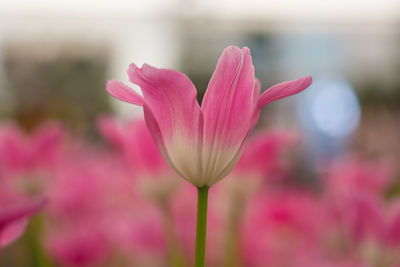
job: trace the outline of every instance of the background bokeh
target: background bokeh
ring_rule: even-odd
[[[396,146],[398,118],[400,71],[399,33],[400,5],[398,1],[288,1],[106,1],[35,1],[1,1],[0,11],[1,118],[15,120],[29,130],[48,119],[62,119],[74,130],[87,133],[93,132],[95,118],[98,114],[114,112],[117,116],[129,118],[137,114],[139,109],[109,98],[103,89],[106,80],[111,78],[127,81],[125,71],[130,61],[139,64],[146,62],[155,66],[177,69],[185,73],[193,80],[199,91],[200,100],[215,66],[216,61],[223,48],[230,44],[249,47],[254,58],[257,76],[265,89],[277,82],[308,74],[314,76],[316,91],[321,91],[325,88],[346,88],[355,93],[362,108],[362,116],[353,119],[344,117],[349,108],[341,99],[340,92],[335,92],[330,106],[323,105],[326,110],[318,110],[318,113],[327,113],[321,120],[331,124],[326,131],[344,131],[345,124],[357,124],[349,132],[355,129],[357,137],[353,141],[368,153],[382,153],[399,151]],[[298,119],[303,107],[296,109],[300,97],[274,105],[264,112],[263,124],[279,124],[290,125],[301,124]],[[341,123],[339,118],[334,119],[338,114],[344,116]],[[385,138],[380,138],[375,135],[385,133]]]
[[[190,77],[198,89],[198,100],[201,100],[222,49],[229,45],[246,46],[251,50],[256,72],[264,90],[276,83],[312,74],[314,82],[310,88],[298,95],[269,105],[263,109],[256,131],[278,129],[296,136],[297,144],[286,157],[293,172],[284,184],[294,184],[296,189],[306,187],[317,192],[321,190],[321,170],[337,162],[366,161],[380,166],[370,167],[374,171],[384,165],[390,169],[390,181],[380,195],[381,199],[395,199],[400,191],[400,177],[397,168],[400,156],[400,2],[396,0],[348,0],[256,1],[203,0],[91,1],[1,0],[0,5],[0,124],[16,124],[25,136],[34,136],[38,128],[47,123],[60,123],[69,140],[80,140],[73,142],[80,154],[87,153],[82,169],[92,165],[98,150],[107,147],[104,136],[98,125],[100,116],[109,115],[121,123],[142,117],[140,108],[112,99],[105,90],[105,83],[109,78],[127,82],[126,69],[131,62],[179,70]],[[44,218],[39,218],[30,223],[26,236],[3,251],[0,266],[68,266],[65,262],[54,260],[61,252],[48,257],[35,261],[46,262],[51,265],[35,265],[26,243],[30,240],[40,239],[40,230],[30,230]],[[104,265],[89,263],[93,266],[147,266],[137,262],[133,265],[119,262],[114,258]],[[115,175],[116,171],[105,165],[94,173]],[[67,168],[73,176],[80,167],[68,161]],[[88,151],[80,147],[82,142],[95,147]],[[384,263],[388,265],[345,265],[350,266],[396,266]],[[104,254],[107,248],[98,248],[99,254]],[[365,165],[359,164],[357,168],[370,170]],[[286,266],[313,266],[294,263]],[[252,262],[242,266],[261,266]],[[339,266],[325,263],[316,266]],[[119,209],[120,205],[116,203],[112,210]],[[38,251],[37,257],[48,252]],[[18,257],[27,259],[18,263]],[[89,194],[83,188],[81,194]],[[86,266],[78,261],[77,266]],[[33,157],[43,157],[40,153]]]

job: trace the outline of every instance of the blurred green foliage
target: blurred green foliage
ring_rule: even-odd
[[[25,58],[11,54],[5,60],[6,90],[13,100],[12,116],[16,121],[29,130],[33,128],[44,121],[55,119],[64,121],[71,129],[86,132],[93,132],[93,124],[98,114],[104,112],[110,112],[109,98],[104,88],[106,78],[107,58],[101,56],[81,55],[70,55],[68,54],[53,58],[40,60]]]

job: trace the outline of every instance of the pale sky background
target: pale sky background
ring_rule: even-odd
[[[174,22],[180,19],[208,19],[226,21],[258,21],[273,22],[274,28],[282,31],[286,27],[307,26],[299,28],[315,31],[319,26],[325,33],[331,25],[347,29],[349,24],[364,28],[364,32],[370,33],[375,30],[381,33],[390,32],[371,42],[374,47],[376,42],[392,44],[385,39],[397,34],[397,26],[400,22],[400,0],[127,0],[0,0],[0,47],[6,43],[23,44],[26,49],[32,49],[27,44],[37,43],[40,47],[48,42],[63,44],[74,41],[81,44],[87,42],[89,48],[99,44],[108,44],[112,49],[109,76],[126,82],[125,68],[132,62],[139,64],[147,62],[160,67],[175,68],[180,48]],[[114,101],[120,113],[130,114],[133,107]],[[382,53],[377,54],[378,59],[386,64],[386,59],[392,55],[380,55],[387,50],[382,49]],[[368,56],[376,54],[374,49]],[[205,32],[208,25],[204,23]],[[376,39],[375,35],[370,37]]]
[[[117,0],[109,1],[101,0],[0,0],[0,16],[4,17],[47,16],[85,16],[89,17],[98,16],[104,17],[145,16],[151,16],[164,15],[170,13],[181,12],[189,16],[204,15],[218,17],[239,17],[275,19],[328,20],[334,19],[355,20],[396,20],[400,14],[400,0],[394,0],[272,0],[158,0],[139,0],[135,1]]]

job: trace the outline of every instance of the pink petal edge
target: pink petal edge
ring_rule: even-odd
[[[143,106],[143,97],[136,93],[133,89],[126,85],[121,82],[114,80],[108,80],[106,86],[106,90],[114,97],[125,102],[140,106]]]
[[[299,78],[295,80],[282,82],[271,87],[261,94],[258,101],[258,108],[261,108],[269,103],[291,95],[296,94],[302,91],[311,85],[312,81],[312,76],[304,76],[306,77]]]

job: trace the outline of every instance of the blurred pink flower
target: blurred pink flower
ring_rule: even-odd
[[[51,180],[51,173],[54,167],[60,159],[61,155],[62,142],[64,137],[64,132],[60,124],[56,123],[49,123],[43,125],[30,134],[25,133],[18,126],[11,124],[6,124],[0,125],[0,178],[3,187],[6,187],[14,192],[28,196],[34,196],[46,194],[45,192]]]
[[[284,152],[295,146],[298,140],[295,136],[287,131],[280,131],[277,130],[273,131],[263,131],[256,134],[249,139],[244,148],[243,154],[237,165],[233,170],[234,172],[243,173],[255,173],[262,178],[267,178],[278,179],[284,177],[287,170],[285,170],[285,164],[283,160],[283,156]]]
[[[350,245],[356,245],[367,240],[380,240],[384,237],[385,225],[385,208],[380,199],[366,195],[357,195],[347,196],[335,203],[328,203],[327,208],[331,209],[331,213],[337,216],[336,221],[337,224],[343,227],[342,229],[346,235],[350,240]]]
[[[130,81],[140,86],[143,94],[143,98],[129,87],[118,81],[107,81],[107,90],[110,94],[119,99],[143,107],[146,123],[159,149],[166,160],[181,176],[197,187],[210,186],[216,183],[227,175],[239,160],[245,139],[257,122],[261,108],[268,103],[299,92],[308,87],[313,79],[309,76],[294,81],[281,83],[272,87],[260,95],[260,85],[254,76],[254,69],[249,49],[230,46],[224,50],[209,84],[201,108],[196,99],[196,89],[188,77],[182,73],[172,70],[155,68],[146,64],[139,68],[134,64],[129,65],[128,74]]]
[[[381,264],[384,266],[398,266],[394,263],[400,264],[400,241],[398,233],[399,221],[399,209],[398,203],[384,203],[381,198],[372,195],[364,194],[357,194],[345,197],[341,201],[324,203],[325,210],[324,231],[327,237],[331,237],[329,241],[331,242],[326,248],[328,253],[332,255],[339,252],[339,255],[357,258],[367,266],[374,264]]]
[[[45,205],[47,201],[43,198],[39,198],[28,200],[23,200],[7,193],[2,192],[0,196],[0,249],[5,246],[12,242],[20,236],[23,232],[27,223],[28,218],[35,214],[37,212]]]
[[[122,153],[128,165],[133,171],[142,175],[148,173],[164,172],[168,170],[174,171],[164,161],[153,140],[148,130],[144,120],[138,120],[127,123],[118,123],[110,117],[105,117],[105,116],[98,119],[97,123],[99,130],[103,137]]]
[[[379,196],[385,191],[393,180],[394,176],[394,167],[388,162],[382,162],[364,161],[353,157],[351,157],[334,163],[323,170],[322,175],[326,184],[326,188],[330,194],[332,194],[339,199],[344,196],[358,194],[367,194]]]
[[[186,260],[191,260],[194,247],[196,214],[196,204],[193,198],[193,188],[185,186],[180,191],[174,190],[180,181],[176,178],[177,174],[165,161],[156,146],[148,130],[144,120],[138,120],[127,123],[119,123],[108,117],[103,117],[98,120],[98,127],[102,135],[114,146],[119,150],[135,179],[132,179],[132,186],[149,191],[152,183],[153,192],[158,191],[158,196],[165,196],[154,200],[158,200],[158,212],[148,207],[143,203],[139,205],[134,205],[133,209],[139,208],[133,213],[140,213],[142,216],[127,216],[126,221],[134,220],[136,225],[124,225],[121,221],[119,226],[121,230],[129,226],[130,230],[125,232],[125,242],[135,250],[142,254],[160,252],[164,252],[166,243],[172,241],[176,244],[169,244],[181,248]],[[210,248],[217,248],[217,243],[220,239],[220,230],[214,210],[210,207],[209,222],[211,237],[208,241]],[[220,258],[219,254],[217,249],[212,249],[207,257],[210,264]],[[164,220],[171,220],[173,229],[163,230],[161,224],[170,223]],[[170,240],[166,240],[165,236],[169,230],[175,236]],[[168,197],[166,193],[173,190],[174,194]],[[145,199],[135,201],[141,203]]]
[[[386,240],[388,244],[388,245],[397,247],[400,253],[400,199],[397,199],[389,206],[387,214],[387,223]]]
[[[0,126],[0,164],[3,174],[18,173],[32,171],[36,168],[52,165],[58,157],[59,147],[64,133],[60,124],[53,123],[43,125],[35,130],[35,132],[31,135],[26,134],[18,126],[11,124],[4,124]]]
[[[332,254],[336,250],[345,255],[358,257],[365,265],[378,264],[390,266],[397,266],[387,262],[400,263],[400,248],[396,244],[397,240],[395,228],[398,209],[395,205],[384,199],[384,193],[393,181],[393,167],[388,163],[365,161],[355,158],[350,158],[346,161],[336,162],[324,170],[323,175],[325,190],[322,201],[325,208],[325,230],[332,238],[328,249]]]
[[[55,260],[63,264],[63,266],[98,266],[97,264],[101,263],[108,256],[109,246],[109,242],[107,242],[106,235],[102,229],[94,222],[92,225],[82,224],[78,221],[66,225],[64,224],[61,228],[51,229],[46,241],[48,249]]]
[[[104,262],[109,255],[111,241],[108,234],[112,232],[107,221],[117,215],[119,210],[113,210],[119,208],[121,203],[134,201],[130,196],[132,190],[127,185],[127,180],[120,171],[118,162],[93,148],[80,147],[64,154],[60,163],[55,167],[53,180],[49,187],[48,193],[51,200],[45,214],[46,224],[45,240],[47,250],[57,262],[65,266],[90,266]]]
[[[64,155],[63,159],[57,166],[54,173],[53,182],[50,186],[49,193],[52,200],[46,213],[47,226],[46,237],[46,248],[58,263],[67,266],[96,266],[107,263],[113,257],[113,253],[125,254],[135,262],[140,256],[150,260],[154,256],[160,258],[165,252],[165,246],[160,216],[152,203],[147,202],[136,192],[135,181],[119,159],[107,151],[91,147],[84,146]]]
[[[323,182],[325,182],[325,205],[329,209],[332,221],[331,222],[337,221],[339,225],[343,226],[347,236],[350,238],[351,242],[359,243],[369,239],[381,240],[384,234],[385,224],[385,207],[382,196],[385,190],[392,181],[393,174],[393,170],[390,165],[381,163],[364,161],[354,158],[350,158],[347,160],[334,163],[323,171]]]
[[[177,175],[175,171],[167,164],[158,150],[149,132],[144,120],[137,120],[126,123],[118,123],[110,117],[101,117],[97,123],[100,132],[105,139],[109,142],[118,150],[132,175],[136,179],[135,187],[137,187],[147,196],[151,197],[156,200],[165,200],[170,197],[171,193],[175,192],[179,185],[180,180],[176,179]]]
[[[260,266],[318,266],[309,264],[320,256],[320,251],[319,235],[323,230],[323,226],[317,218],[321,218],[322,206],[319,205],[316,197],[308,193],[289,191],[279,193],[255,195],[250,204],[246,214],[241,236],[242,244],[241,250],[243,259],[243,266],[253,267]],[[308,264],[302,265],[298,262],[305,256],[309,258]]]

